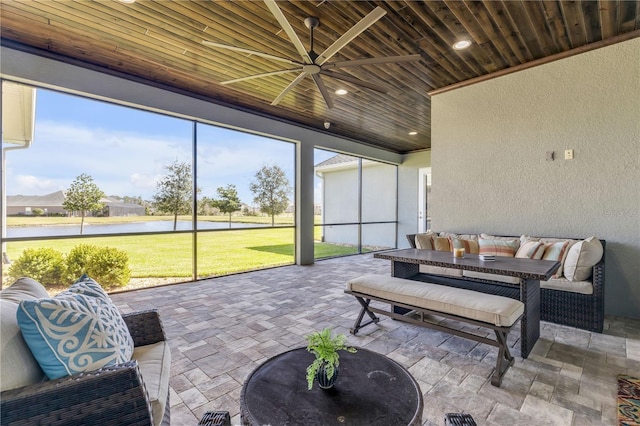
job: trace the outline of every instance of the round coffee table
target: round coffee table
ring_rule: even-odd
[[[242,388],[240,405],[243,424],[258,425],[420,425],[423,406],[422,394],[418,384],[405,368],[386,356],[361,348],[353,354],[341,350],[339,374],[333,389],[321,390],[315,381],[312,391],[307,390],[306,369],[315,357],[303,347],[285,352],[267,360],[251,373]]]

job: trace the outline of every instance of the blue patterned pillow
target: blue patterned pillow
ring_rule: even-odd
[[[54,379],[86,371],[90,371],[109,365],[118,364],[131,360],[133,352],[133,342],[123,318],[104,290],[92,279],[84,275],[67,290],[53,298],[21,301],[17,313],[17,318],[23,337],[40,366],[50,379]]]

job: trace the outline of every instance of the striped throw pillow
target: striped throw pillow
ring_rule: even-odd
[[[514,257],[519,246],[519,240],[507,240],[487,239],[481,238],[478,240],[479,244],[479,255],[489,255],[510,257]]]
[[[421,234],[417,234],[415,237],[416,248],[421,249],[434,250],[433,241],[434,234],[427,233],[423,233]]]
[[[515,257],[520,258],[541,259],[544,253],[546,248],[544,244],[538,241],[525,241],[520,247],[516,253]]]
[[[569,245],[570,241],[561,241],[555,243],[547,244],[543,255],[542,259],[545,260],[557,261],[561,263],[560,267],[557,271],[551,278],[559,278],[563,276],[563,266],[568,250]]]
[[[470,240],[457,238],[453,237],[449,237],[450,241],[451,249],[460,248],[465,248],[465,253],[478,254],[479,252],[479,246],[478,241],[474,240]]]

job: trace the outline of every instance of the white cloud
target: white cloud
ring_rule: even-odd
[[[163,174],[164,166],[176,160],[189,161],[191,157],[191,150],[190,140],[179,140],[170,137],[166,138],[116,130],[112,131],[100,128],[92,129],[74,124],[40,121],[36,123],[36,139],[29,149],[10,152],[7,157],[7,192],[11,194],[22,193],[26,195],[41,195],[60,189],[68,187],[75,178],[82,173],[90,174],[98,186],[106,193],[112,195],[141,195],[146,198],[152,194],[158,174]],[[30,175],[13,173],[18,170],[25,171]]]
[[[161,175],[152,176],[139,173],[133,173],[130,177],[130,181],[132,185],[136,188],[144,189],[146,193],[147,191],[156,189],[156,183],[161,179]]]
[[[159,125],[150,127],[133,121],[116,124],[128,130],[108,129],[109,121],[107,116],[104,124],[94,125],[42,119],[36,122],[35,142],[29,149],[9,152],[7,163],[7,194],[40,195],[67,188],[80,173],[87,173],[93,177],[95,183],[108,195],[132,195],[150,199],[155,191],[156,183],[165,172],[165,166],[177,160],[190,162],[192,157],[191,136],[190,131],[174,136],[181,131],[171,127],[171,119],[167,119],[169,125],[167,129],[163,128],[164,120],[158,121]],[[242,201],[249,202],[253,199],[248,186],[254,178],[255,173],[264,163],[280,165],[290,177],[291,184],[294,184],[294,145],[244,133],[207,126],[202,132],[199,127],[198,166],[198,185],[203,190],[202,195],[215,196],[216,188],[235,183]]]
[[[13,186],[10,194],[15,195],[47,194],[63,189],[65,187],[62,183],[52,179],[43,179],[36,176],[19,174],[15,176],[16,185]]]

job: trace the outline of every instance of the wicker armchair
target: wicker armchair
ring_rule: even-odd
[[[5,391],[0,394],[0,425],[31,425],[35,424],[60,425],[147,425],[160,424],[160,418],[154,421],[151,404],[137,361],[133,360],[123,364],[106,367],[93,371]],[[136,347],[167,341],[158,313],[154,311],[145,311],[123,316]],[[170,422],[168,394],[163,417],[161,423],[166,425]]]

